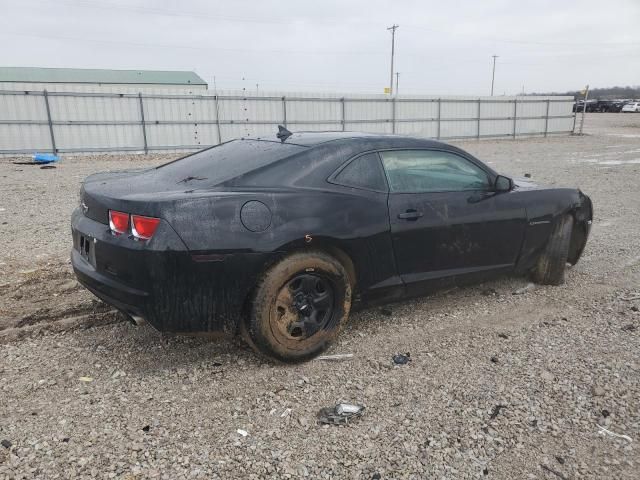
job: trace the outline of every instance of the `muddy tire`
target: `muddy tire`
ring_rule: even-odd
[[[564,283],[564,279],[573,225],[573,217],[570,215],[564,215],[554,226],[544,251],[539,258],[532,272],[532,278],[536,283],[550,285],[559,285]]]
[[[249,344],[258,352],[270,358],[289,363],[301,362],[314,357],[324,351],[337,336],[347,320],[351,305],[351,286],[348,273],[340,262],[331,256],[322,252],[309,251],[292,254],[268,269],[257,286],[244,332]]]

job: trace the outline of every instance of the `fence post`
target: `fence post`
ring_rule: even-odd
[[[221,144],[222,142],[221,132],[220,121],[219,100],[219,96],[217,94],[214,96],[216,115],[216,122],[218,138],[218,144]]]
[[[53,126],[48,97],[48,93],[46,89],[44,89],[43,94],[45,102],[47,116],[50,134],[51,143],[52,147],[52,153],[56,155],[58,151],[56,146],[54,133]]]
[[[515,139],[517,134],[517,96],[514,100],[514,109],[513,128],[513,139]]]
[[[148,147],[146,131],[146,125],[144,113],[144,107],[141,93],[140,91],[138,96],[139,100],[139,103],[141,120],[141,124],[144,143],[144,150],[145,154],[148,154]]]
[[[283,125],[286,129],[287,125],[287,114],[286,97],[284,96],[282,96],[282,100],[283,116]]]
[[[546,105],[547,103],[546,107],[545,124],[544,137],[547,137],[548,129],[549,114],[550,108],[550,100],[548,99],[547,98]]]
[[[392,100],[392,134],[396,134],[396,97],[393,97]]]
[[[437,139],[440,139],[441,135],[441,98],[438,98],[437,106],[438,104],[437,113]]]
[[[477,136],[478,140],[480,138],[481,118],[481,100],[479,97],[478,102],[478,109],[477,128]]]
[[[341,117],[342,131],[345,131],[346,127],[345,106],[345,99],[343,96],[341,99]]]

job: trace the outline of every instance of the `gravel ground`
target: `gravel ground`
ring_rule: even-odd
[[[553,185],[578,186],[591,196],[595,207],[594,227],[582,261],[568,272],[565,286],[539,287],[514,295],[528,281],[514,277],[357,313],[330,353],[352,353],[354,358],[337,364],[318,360],[294,367],[266,363],[237,341],[182,337],[163,339],[148,326],[136,327],[125,322],[76,284],[68,266],[69,214],[77,202],[78,183],[90,172],[156,164],[169,157],[103,156],[66,157],[54,171],[0,161],[0,431],[0,478],[452,478],[537,479],[638,478],[640,429],[640,312],[640,194],[640,114],[596,114],[587,116],[586,136],[457,143],[507,174],[531,173],[534,180]],[[365,415],[348,426],[318,426],[315,417],[318,410],[343,400],[366,405]],[[411,363],[394,367],[390,357],[397,352],[411,352]]]

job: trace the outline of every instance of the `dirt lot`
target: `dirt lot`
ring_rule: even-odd
[[[539,287],[514,295],[528,280],[512,278],[358,313],[330,353],[353,353],[353,359],[338,364],[316,360],[297,367],[268,364],[238,342],[178,337],[165,341],[148,326],[134,327],[75,284],[68,262],[70,213],[77,203],[78,183],[91,172],[157,164],[169,157],[103,156],[65,157],[57,169],[45,170],[0,159],[0,441],[0,478],[427,478],[564,479],[587,478],[637,478],[640,461],[640,312],[640,114],[594,114],[588,116],[584,137],[559,137],[458,143],[508,175],[530,173],[536,182],[579,187],[592,197],[595,208],[594,228],[581,263],[569,270],[565,286]],[[348,427],[320,427],[314,421],[317,410],[342,400],[365,404],[366,415]],[[395,352],[411,352],[412,363],[393,367],[391,357]]]

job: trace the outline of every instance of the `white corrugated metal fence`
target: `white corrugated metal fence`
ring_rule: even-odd
[[[174,151],[198,149],[239,137],[275,137],[278,125],[284,125],[292,131],[345,130],[403,134],[443,139],[558,134],[568,134],[574,130],[573,97],[462,97],[402,96],[395,98],[374,95],[296,94],[271,93],[258,96],[248,96],[232,91],[194,95],[181,93],[54,92],[0,90],[0,154],[24,154],[39,151],[71,152],[120,151]]]

